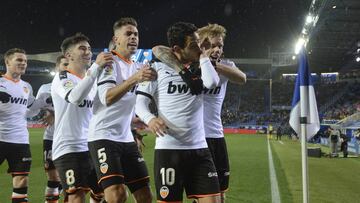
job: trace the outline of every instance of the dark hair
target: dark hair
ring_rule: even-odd
[[[198,28],[193,24],[184,22],[178,22],[169,27],[169,28],[167,32],[167,36],[168,42],[170,47],[174,47],[172,46],[177,45],[184,49],[185,46],[185,41],[187,36],[191,36],[192,35],[196,32]]]
[[[137,23],[135,19],[131,17],[125,17],[121,18],[114,23],[113,28],[114,33],[115,31],[123,26],[128,25],[132,25],[136,27],[137,27]]]
[[[20,48],[12,48],[5,52],[4,57],[5,62],[8,58],[11,58],[9,57],[15,54],[15,53],[19,53],[26,54],[25,50],[24,50]]]
[[[65,58],[65,59],[67,58],[63,55],[59,55],[56,59],[56,66],[59,66],[61,62],[61,59]]]
[[[87,41],[85,42],[90,42],[89,38],[83,34],[81,33],[76,33],[75,35],[68,37],[64,39],[61,45],[61,50],[64,55],[65,55],[66,51],[72,46],[75,45],[80,42]]]

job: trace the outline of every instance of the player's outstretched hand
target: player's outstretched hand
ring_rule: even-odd
[[[107,66],[110,66],[113,62],[114,60],[112,54],[108,52],[101,52],[99,55],[98,53],[95,63],[99,65],[99,67],[103,68]]]
[[[160,118],[155,118],[151,119],[148,125],[149,129],[157,136],[164,136],[166,134],[166,130],[167,126],[166,126],[164,121]]]
[[[50,126],[54,124],[54,111],[48,110],[47,111],[46,109],[45,114],[41,119],[41,122],[46,126]]]

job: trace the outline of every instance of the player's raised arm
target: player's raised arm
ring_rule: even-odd
[[[149,65],[144,65],[141,69],[129,78],[122,83],[118,85],[108,86],[104,86],[105,90],[101,91],[106,93],[101,95],[101,100],[104,104],[108,106],[114,103],[124,96],[125,94],[137,84],[144,81],[150,81],[156,79],[156,72],[152,69],[151,69]]]
[[[47,100],[50,96],[51,99],[51,95],[45,93],[41,90],[42,88],[42,86],[41,86],[35,99],[32,95],[32,90],[31,92],[31,96],[29,96],[29,98],[32,97],[33,102],[29,105],[26,113],[26,117],[29,118],[36,116],[40,111],[40,110],[48,105]]]
[[[107,53],[103,52],[98,55],[96,60],[89,69],[86,74],[82,81],[72,88],[68,90],[67,97],[65,97],[69,103],[80,104],[83,100],[89,93],[91,89],[99,74],[103,68],[112,64],[113,60],[111,53]]]
[[[210,89],[216,87],[217,84],[219,83],[220,79],[211,62],[209,57],[211,53],[211,45],[207,37],[206,39],[201,42],[200,47],[202,52],[200,56],[200,63],[201,73],[201,77],[203,81],[203,85],[207,88]]]
[[[238,67],[236,67],[234,63],[228,64],[217,62],[216,63],[216,71],[220,74],[228,78],[230,82],[237,84],[241,84],[246,83],[247,78],[245,73],[241,71]]]

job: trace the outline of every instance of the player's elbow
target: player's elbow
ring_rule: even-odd
[[[115,99],[113,97],[109,96],[107,96],[105,100],[105,105],[107,106],[111,106],[115,101]]]
[[[246,83],[247,79],[246,75],[244,74],[240,75],[239,75],[236,80],[235,83],[239,84],[243,84]]]

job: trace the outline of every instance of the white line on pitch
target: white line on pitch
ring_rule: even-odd
[[[282,144],[285,144],[281,141],[278,141]]]
[[[272,203],[281,203],[281,201],[279,192],[278,183],[277,179],[274,165],[273,160],[272,153],[270,145],[269,139],[267,140],[268,144],[268,151],[269,167],[270,179],[271,187],[271,191]]]

